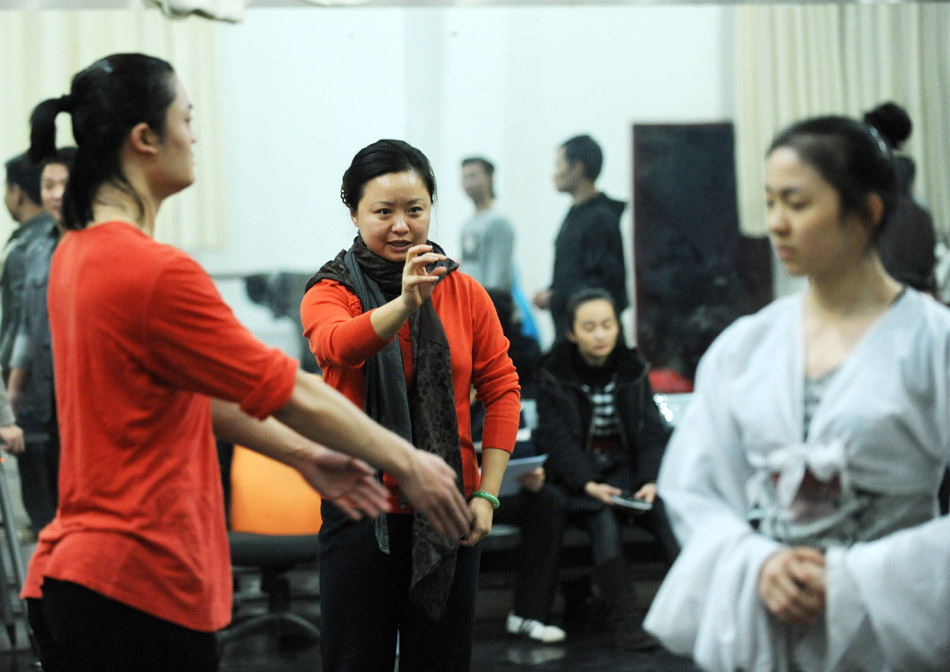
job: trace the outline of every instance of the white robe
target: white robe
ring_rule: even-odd
[[[804,351],[802,295],[780,299],[753,316],[740,319],[714,343],[700,365],[694,398],[672,436],[657,483],[683,550],[660,589],[644,625],[672,651],[693,657],[702,668],[715,672],[785,672],[796,667],[809,671],[950,670],[950,521],[941,518],[876,540],[827,550],[827,617],[805,631],[786,625],[768,613],[758,594],[758,574],[765,559],[783,545],[753,530],[749,523],[749,494],[771,452],[803,442]],[[950,451],[950,310],[909,289],[864,335],[830,381],[810,423],[808,444],[844,443],[843,481],[851,488],[885,496],[932,495],[936,514],[936,494]]]

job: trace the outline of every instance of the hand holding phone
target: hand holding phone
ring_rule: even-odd
[[[652,504],[644,499],[634,497],[632,493],[625,492],[619,495],[612,495],[610,498],[615,505],[639,511],[648,511],[653,509]]]

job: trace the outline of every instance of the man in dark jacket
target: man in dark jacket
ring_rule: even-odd
[[[542,364],[539,378],[537,447],[548,454],[546,466],[550,481],[564,490],[568,499],[569,520],[590,532],[595,566],[593,575],[606,605],[609,619],[615,623],[618,645],[631,649],[649,648],[657,643],[641,630],[642,613],[637,603],[633,579],[622,548],[622,526],[630,520],[652,531],[665,558],[670,564],[679,550],[656,493],[655,481],[671,429],[655,404],[644,361],[623,343],[611,294],[602,289],[587,289],[572,296],[567,304],[568,340],[557,343]],[[616,497],[627,493],[634,501],[623,507]],[[632,514],[630,506],[646,509]]]
[[[557,338],[566,334],[567,323],[565,312],[568,296],[582,288],[602,288],[610,293],[619,314],[628,306],[623,245],[619,222],[625,206],[623,202],[611,199],[597,189],[595,182],[601,171],[603,156],[600,146],[587,134],[568,139],[557,151],[554,182],[558,191],[572,195],[573,203],[563,222],[555,242],[555,252],[552,282],[550,288],[536,293],[533,303],[540,308],[551,310]]]
[[[5,385],[9,375],[10,361],[16,336],[22,316],[22,294],[27,275],[26,254],[36,239],[46,236],[51,226],[55,225],[54,218],[43,208],[40,190],[40,178],[42,166],[34,162],[24,153],[12,158],[5,163],[6,177],[4,202],[11,217],[18,225],[4,246],[2,268],[0,275],[0,294],[2,298],[2,318],[0,322],[0,366],[3,370],[3,381]]]

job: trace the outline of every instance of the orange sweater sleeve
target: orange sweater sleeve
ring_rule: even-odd
[[[301,319],[304,329],[304,336],[308,339],[310,348],[321,368],[325,369],[329,367],[354,368],[361,366],[367,359],[381,351],[390,342],[379,338],[370,321],[372,311],[364,313],[359,299],[339,283],[331,280],[323,280],[311,288],[305,295],[301,304]]]

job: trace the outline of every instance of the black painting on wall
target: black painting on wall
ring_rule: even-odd
[[[771,255],[767,238],[746,238],[739,233],[734,162],[734,136],[732,124],[635,124],[633,130],[634,190],[634,225],[638,346],[648,361],[658,368],[673,368],[692,379],[697,361],[716,335],[736,318],[760,308],[772,299]]]

